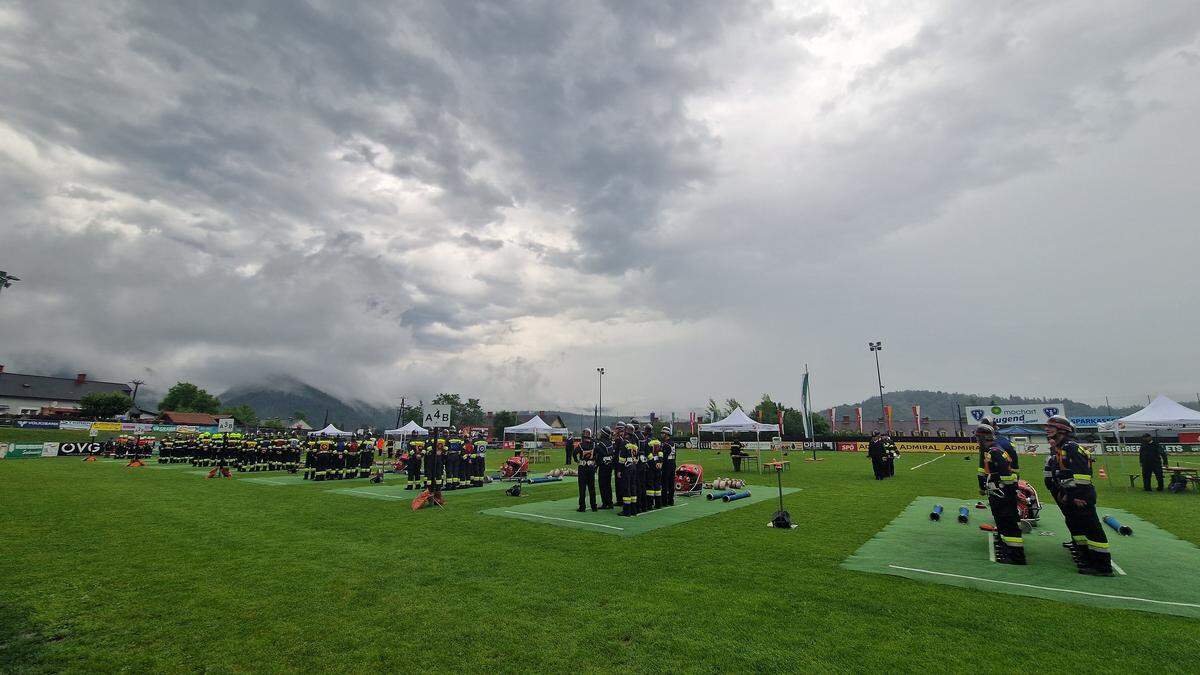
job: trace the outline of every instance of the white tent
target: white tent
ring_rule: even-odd
[[[741,408],[737,408],[724,419],[715,422],[699,425],[700,431],[716,432],[720,433],[731,432],[779,432],[779,425],[759,423],[750,418]]]
[[[506,427],[504,429],[504,434],[532,434],[536,437],[540,434],[546,435],[555,434],[565,434],[567,430],[551,426],[541,419],[540,416],[535,415],[534,417],[522,424]]]
[[[337,429],[332,423],[320,430],[310,432],[309,436],[349,436],[354,435],[350,432],[348,432]]]
[[[1136,432],[1169,431],[1174,432],[1183,431],[1200,430],[1200,412],[1182,405],[1164,396],[1160,395],[1140,411],[1116,420],[1099,424],[1097,429],[1101,433],[1113,433],[1124,435]]]
[[[384,431],[385,435],[411,436],[416,435],[428,435],[428,430],[420,426],[414,421],[410,421],[402,427]]]

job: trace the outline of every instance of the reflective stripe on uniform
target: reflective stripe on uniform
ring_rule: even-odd
[[[1094,548],[1107,550],[1109,547],[1109,543],[1105,542],[1099,542],[1088,539],[1087,542],[1090,547]]]
[[[1023,537],[1014,537],[1002,536],[1001,538],[1004,543],[1009,546],[1014,547],[1023,547]]]

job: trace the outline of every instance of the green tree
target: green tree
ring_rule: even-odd
[[[499,411],[495,413],[493,420],[493,435],[497,437],[502,436],[505,427],[514,426],[518,423],[515,412],[511,411]]]
[[[159,404],[159,411],[188,412],[217,414],[220,407],[220,401],[206,391],[191,383],[185,382],[179,382],[171,388]]]
[[[726,404],[725,415],[731,414],[733,412],[737,409],[742,408],[742,405],[736,399],[731,397],[726,400]]]
[[[825,435],[829,435],[831,432],[830,426],[827,418],[820,414],[815,412],[810,413],[810,418],[814,435],[820,436]]]
[[[123,414],[129,411],[132,405],[131,397],[122,392],[98,392],[84,396],[81,400],[81,410],[85,416],[96,418],[108,418]]]
[[[227,408],[221,412],[224,414],[231,415],[235,420],[238,423],[248,427],[254,427],[258,426],[259,418],[255,411],[248,405],[244,404],[239,406]]]
[[[713,398],[710,398],[706,407],[705,413],[711,423],[722,417],[721,408]]]
[[[461,410],[458,416],[458,425],[465,425],[475,427],[486,426],[486,414],[482,407],[480,399],[476,398],[468,398],[466,402],[462,405]]]
[[[297,410],[292,413],[292,419],[299,421],[303,421],[307,423],[311,424],[307,415],[304,411]]]
[[[285,428],[283,421],[277,418],[272,418],[266,420],[261,423],[261,426],[265,428],[277,430],[281,430]]]

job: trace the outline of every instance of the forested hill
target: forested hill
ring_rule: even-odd
[[[1042,397],[992,394],[986,395],[920,390],[904,390],[885,393],[885,402],[893,407],[896,415],[908,415],[912,405],[921,405],[921,415],[934,419],[952,420],[957,418],[956,404],[960,406],[1022,404],[1063,403],[1069,416],[1103,416],[1110,415],[1123,416],[1139,410],[1142,406],[1120,407],[1095,406],[1061,397]],[[838,405],[839,409],[861,406],[866,416],[877,416],[880,405],[879,396],[874,396],[863,401]]]

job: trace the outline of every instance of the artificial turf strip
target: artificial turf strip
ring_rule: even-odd
[[[900,457],[895,478],[876,482],[864,453],[830,453],[781,473],[783,486],[804,488],[784,501],[799,528],[785,532],[764,526],[777,506],[770,500],[633,539],[575,532],[477,513],[515,501],[501,492],[464,493],[461,507],[408,512],[404,503],[333,496],[324,488],[250,486],[237,480],[205,480],[181,471],[151,471],[59,457],[0,461],[0,672],[587,672],[895,672],[978,673],[982,667],[992,672],[1194,672],[1200,637],[1195,619],[1003,594],[848,570],[840,564],[919,495],[946,495],[974,502],[977,486],[974,459],[915,454]],[[1130,510],[1191,542],[1200,543],[1200,496],[1133,490],[1110,462],[1111,480],[1098,483],[1100,504]],[[682,449],[678,462],[701,464],[708,479],[733,475],[728,455]],[[536,486],[535,499],[573,499],[577,487],[569,481]],[[488,470],[497,470],[504,459],[494,452]],[[1195,583],[1195,569],[1176,583]]]
[[[634,517],[619,517],[620,509],[577,512],[578,497],[547,501],[532,501],[514,500],[504,506],[482,510],[483,514],[512,518],[543,524],[628,537],[632,537],[662,528],[740,508],[771,499],[777,499],[779,489],[762,486],[746,486],[745,490],[751,490],[751,497],[725,503],[719,499],[709,500],[704,496],[685,497],[677,496],[673,506],[642,513]],[[798,492],[798,488],[783,488],[784,495]]]
[[[355,497],[370,498],[389,501],[410,501],[421,494],[422,490],[408,490],[399,482],[392,484],[362,484],[357,487],[343,487],[327,490],[327,492]],[[462,489],[443,491],[443,497],[450,507],[459,498],[475,494],[506,490],[516,483],[503,481],[493,481],[482,486]],[[565,481],[554,481],[547,483],[534,484],[522,483],[522,492],[532,489],[545,485],[560,485]]]
[[[1038,527],[1024,537],[1028,566],[1001,565],[990,560],[989,532],[979,530],[980,523],[992,523],[989,511],[971,508],[973,504],[956,498],[923,496],[917,498],[894,520],[841,564],[845,569],[895,575],[923,581],[1088,605],[1144,611],[1200,618],[1200,583],[1194,583],[1194,575],[1200,567],[1200,549],[1122,509],[1101,508],[1101,515],[1114,515],[1121,524],[1133,527],[1134,536],[1121,536],[1106,526],[1113,561],[1122,573],[1110,578],[1080,575],[1061,543],[1070,539],[1060,511],[1053,506],[1043,507]],[[970,508],[970,522],[964,525],[957,523],[958,509],[965,504]],[[942,504],[945,510],[939,522],[930,521],[929,515],[935,504]]]

